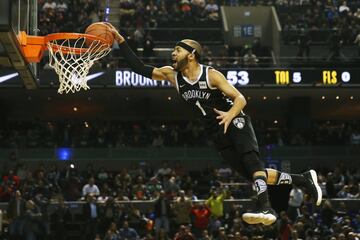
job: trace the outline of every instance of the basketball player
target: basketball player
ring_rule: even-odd
[[[124,39],[110,23],[110,28],[119,44],[120,52],[132,70],[146,77],[156,80],[169,80],[184,100],[198,110],[208,131],[211,135],[220,154],[235,169],[241,172],[255,184],[257,195],[258,211],[243,214],[243,220],[249,224],[259,224],[270,225],[276,221],[276,216],[269,203],[267,185],[295,184],[306,186],[312,195],[317,205],[321,205],[322,193],[317,181],[317,175],[315,171],[311,170],[302,174],[290,174],[271,169],[265,169],[259,157],[259,149],[250,118],[243,111],[246,101],[243,95],[227,81],[223,74],[211,67],[200,64],[202,50],[200,44],[193,40],[185,39],[177,43],[172,53],[172,66],[166,66],[158,68],[144,64],[131,50]]]

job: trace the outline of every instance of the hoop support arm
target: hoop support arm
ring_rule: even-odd
[[[23,53],[29,62],[40,62],[41,59],[44,51],[46,50],[45,37],[39,36],[31,36],[26,34],[26,32],[22,31],[21,31],[18,36],[19,42],[22,49]]]

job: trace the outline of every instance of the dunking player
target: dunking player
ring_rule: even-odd
[[[124,39],[113,26],[109,24],[115,37],[119,44],[120,52],[132,70],[146,77],[156,80],[166,80],[171,82],[184,100],[199,111],[208,131],[212,136],[218,151],[222,156],[232,167],[241,172],[255,184],[257,193],[258,211],[243,214],[243,220],[250,224],[261,224],[270,225],[276,221],[276,216],[269,203],[267,185],[289,184],[294,183],[305,186],[308,188],[317,205],[321,205],[322,193],[317,181],[317,175],[315,171],[311,170],[302,174],[290,174],[271,169],[265,169],[259,157],[259,150],[257,140],[249,117],[243,111],[246,101],[243,95],[227,81],[223,74],[211,67],[199,63],[202,51],[200,44],[193,40],[185,39],[177,43],[172,53],[173,65],[158,68],[144,64],[130,49]]]

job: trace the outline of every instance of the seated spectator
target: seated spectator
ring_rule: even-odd
[[[226,240],[228,239],[225,228],[224,227],[220,227],[219,230],[218,235],[216,239],[219,240]]]
[[[355,195],[354,195],[350,193],[350,187],[348,185],[344,185],[342,189],[341,189],[337,195],[340,198],[355,198],[359,196]]]
[[[182,15],[183,18],[186,18],[191,16],[191,6],[189,0],[181,0],[180,3],[180,8]]]
[[[136,180],[136,184],[133,185],[132,194],[134,195],[132,196],[134,200],[145,200],[146,198],[146,193],[145,195],[146,189],[146,187],[143,181],[144,181],[142,176],[138,176]]]
[[[216,21],[219,19],[219,7],[217,3],[215,3],[215,0],[209,0],[205,7],[205,14],[208,19]]]
[[[175,234],[174,239],[175,240],[194,240],[196,239],[193,235],[190,230],[191,229],[183,225],[181,225],[178,232]]]
[[[55,0],[47,0],[44,4],[42,8],[44,11],[48,11],[49,9],[54,10],[56,9],[57,5]]]
[[[340,16],[345,17],[350,13],[350,9],[347,5],[347,2],[345,1],[343,1],[341,5],[340,5],[338,9],[339,9]]]
[[[120,239],[134,240],[138,240],[139,238],[139,236],[137,232],[134,228],[129,227],[129,225],[128,221],[124,221],[123,226],[119,231],[119,235]]]
[[[195,16],[201,16],[205,8],[206,3],[205,0],[191,0],[191,4],[192,12],[193,12]]]
[[[154,3],[152,0],[150,0],[148,4],[146,5],[145,10],[145,16],[149,18],[154,17],[158,14],[158,8]]]
[[[120,20],[120,25],[123,26],[128,26],[131,24],[130,22],[135,13],[136,9],[136,7],[133,0],[121,0],[120,3],[120,8],[119,12]]]
[[[209,234],[208,229],[207,231],[206,229],[202,231],[201,236],[199,239],[202,240],[212,240],[213,239],[211,235]]]
[[[95,183],[95,179],[92,177],[91,177],[88,182],[88,184],[84,185],[82,189],[82,193],[83,197],[87,196],[88,195],[99,196],[100,194],[99,188],[98,187]]]
[[[67,3],[64,2],[64,0],[59,0],[59,2],[57,4],[55,10],[56,8],[56,11],[62,12],[66,12],[68,10],[68,6]]]
[[[119,237],[119,232],[117,228],[117,226],[115,222],[111,222],[109,229],[107,230],[105,235],[104,240],[120,240]]]
[[[166,175],[163,179],[163,187],[166,194],[167,198],[171,200],[175,197],[176,197],[177,193],[179,189],[179,187],[176,181],[176,178],[172,176],[171,177],[167,176]]]
[[[243,58],[244,62],[244,65],[247,66],[255,66],[257,65],[259,61],[256,55],[254,54],[253,53],[251,48],[248,48],[247,52],[244,56]]]
[[[156,193],[161,191],[163,189],[162,184],[157,178],[151,178],[146,184],[146,194],[148,199],[155,199],[157,197],[156,194]]]
[[[102,167],[101,167],[97,175],[97,179],[101,182],[106,182],[108,180],[109,176],[109,175],[106,170]]]
[[[170,176],[172,172],[172,169],[168,166],[168,162],[166,161],[164,161],[162,167],[158,169],[157,174],[156,172],[156,177],[162,178],[163,177],[166,175]]]
[[[165,1],[161,1],[161,2],[158,12],[158,18],[160,22],[166,22],[168,21],[170,17],[172,18],[173,16],[170,16],[168,9],[167,9]]]
[[[356,12],[354,12],[353,16],[356,20],[360,20],[360,7],[358,7]]]

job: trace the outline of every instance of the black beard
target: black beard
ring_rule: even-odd
[[[187,56],[185,57],[179,61],[178,61],[176,65],[176,69],[174,70],[179,71],[180,71],[185,68],[188,63],[188,61]]]

